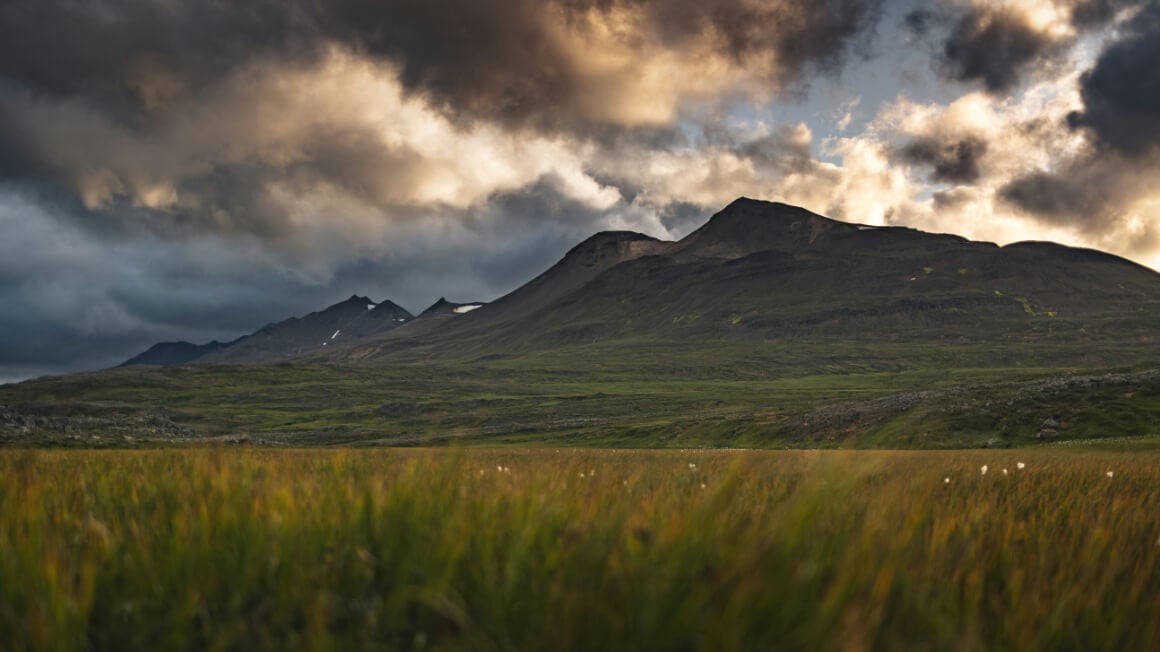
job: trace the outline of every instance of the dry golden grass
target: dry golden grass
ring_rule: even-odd
[[[933,452],[766,452],[527,450],[267,451],[234,449],[136,452],[0,452],[0,650],[569,649],[1160,649],[1160,454],[1057,451]]]

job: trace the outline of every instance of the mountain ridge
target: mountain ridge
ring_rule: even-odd
[[[1160,327],[1160,273],[1106,253],[1033,241],[1003,246],[899,227],[847,224],[787,206],[746,200],[726,208],[684,239],[670,243],[632,232],[604,232],[587,239],[520,288],[488,304],[457,304],[442,298],[414,319],[398,322],[358,295],[336,308],[269,325],[255,343],[301,331],[306,346],[255,360],[196,361],[175,367],[117,369],[4,386],[0,394],[0,441],[72,443],[79,432],[121,437],[213,439],[294,445],[431,445],[454,442],[506,445],[717,447],[900,447],[953,448],[1033,445],[1055,439],[1154,435],[1160,410]],[[348,340],[363,324],[372,334]]]
[[[228,343],[214,341],[203,345],[198,345],[187,342],[165,342],[156,344],[119,366],[151,365],[156,366],[170,366],[192,363],[260,363],[305,353],[338,341],[346,333],[344,341],[368,337],[395,328],[415,318],[410,313],[393,302],[388,300],[377,303],[366,297],[354,294],[347,299],[301,317],[293,316],[281,321],[269,323]]]
[[[454,304],[441,298],[416,318],[389,301],[393,321],[374,324],[366,315],[382,315],[368,298],[357,296],[301,319],[324,323],[306,327],[296,318],[273,324],[192,361],[208,363],[255,363],[303,356],[320,361],[369,361],[401,355],[419,359],[433,356],[507,353],[607,339],[711,340],[720,339],[747,341],[802,337],[948,341],[983,341],[1013,337],[1047,344],[1113,334],[1121,326],[1137,337],[1157,336],[1140,318],[1160,310],[1160,274],[1113,254],[1040,241],[1016,242],[1004,246],[904,227],[860,225],[834,220],[799,207],[741,197],[679,241],[666,241],[631,231],[601,231],[572,247],[559,261],[518,288],[489,303]],[[272,346],[266,340],[284,337],[290,330],[294,346]]]
[[[840,222],[794,206],[741,198],[712,216],[705,224],[677,242],[662,242],[632,232],[591,237],[530,283],[469,316],[433,330],[422,341],[379,343],[369,340],[344,349],[335,359],[369,361],[407,354],[408,345],[424,356],[518,354],[540,349],[606,341],[714,342],[718,340],[767,341],[791,338],[950,342],[1020,341],[1055,349],[1071,347],[1076,360],[1085,356],[1073,343],[1098,337],[1110,342],[1121,336],[1155,338],[1159,335],[1148,320],[1160,309],[1160,274],[1114,255],[1055,244],[1015,243],[1003,247],[950,234],[932,234],[905,227],[877,227]],[[604,241],[622,242],[645,238],[646,246],[604,257],[577,279],[568,278],[582,252],[600,250]],[[497,313],[494,308],[511,301],[521,305],[516,315]],[[556,288],[553,293],[539,293],[539,287]]]

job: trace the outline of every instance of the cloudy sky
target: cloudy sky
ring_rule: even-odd
[[[252,0],[3,0],[0,14],[0,381],[113,365],[158,340],[232,338],[278,319],[315,310],[355,293],[395,301],[416,313],[443,295],[454,301],[491,300],[526,281],[596,230],[627,229],[678,239],[739,195],[784,201],[851,222],[904,225],[995,241],[1046,239],[1109,250],[1155,268],[1160,262],[1160,3],[1140,0]]]

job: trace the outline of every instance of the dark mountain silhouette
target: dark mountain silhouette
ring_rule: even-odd
[[[423,318],[432,318],[440,316],[467,314],[487,304],[480,302],[458,303],[451,302],[442,297],[439,300],[420,313],[416,320]]]
[[[952,235],[927,233],[904,227],[875,227],[839,222],[793,206],[740,198],[679,242],[662,242],[636,233],[599,233],[569,252],[563,260],[521,288],[459,320],[450,321],[409,342],[371,338],[333,353],[337,359],[372,360],[406,353],[408,346],[421,347],[425,355],[510,353],[596,342],[672,342],[773,341],[789,339],[951,343],[1024,342],[1029,346],[1070,347],[1066,353],[1080,359],[1103,345],[1123,340],[1160,339],[1160,275],[1150,269],[1106,253],[1041,242],[1023,242],[1001,247]]]
[[[349,299],[301,318],[294,317],[280,322],[269,324],[254,332],[227,344],[213,342],[201,346],[183,342],[157,344],[122,365],[149,365],[170,366],[192,362],[217,363],[259,363],[319,351],[328,346],[377,335],[398,327],[415,318],[409,312],[390,301],[376,303],[365,297],[352,295]]]
[[[519,288],[487,305],[485,309],[475,312],[463,323],[477,326],[517,320],[545,307],[587,284],[609,268],[626,261],[662,252],[668,244],[646,235],[633,232],[600,232],[573,248],[554,266]]]
[[[273,324],[174,369],[115,369],[0,388],[0,438],[65,442],[76,431],[150,437],[216,437],[299,444],[429,445],[448,442],[629,446],[782,446],[949,447],[1023,445],[1047,440],[1154,434],[1160,402],[1155,368],[1160,337],[1160,274],[1114,255],[1039,241],[1002,246],[906,228],[847,224],[783,204],[738,199],[677,243],[628,232],[599,233],[573,248],[558,263],[508,295],[487,304],[438,301],[414,319],[399,307],[357,296],[317,313]],[[169,364],[200,352],[194,345],[166,344],[138,358]]]
[[[1160,274],[1111,254],[1042,242],[1023,242],[1004,246],[902,227],[876,227],[839,222],[793,206],[743,198],[736,200],[682,240],[668,243],[634,232],[600,232],[573,248],[556,264],[520,288],[490,303],[458,304],[441,299],[416,318],[389,301],[378,305],[358,295],[318,313],[269,325],[250,335],[197,356],[189,344],[167,358],[160,350],[147,359],[225,363],[258,363],[298,356],[323,361],[363,361],[510,354],[590,343],[626,343],[626,356],[640,342],[670,342],[685,345],[789,340],[954,343],[1020,343],[1063,350],[1077,360],[1097,354],[1114,359],[1115,342],[1160,340]]]
[[[366,297],[353,295],[347,300],[301,318],[292,318],[268,325],[220,350],[197,360],[206,363],[258,363],[272,361],[292,356],[317,352],[329,346],[352,339],[363,338],[390,330],[412,319],[413,315],[389,301],[378,304]]]
[[[144,352],[126,361],[121,366],[145,365],[164,366],[170,366],[188,363],[229,345],[216,341],[212,341],[206,344],[198,345],[183,341],[176,342],[163,342],[154,345]]]

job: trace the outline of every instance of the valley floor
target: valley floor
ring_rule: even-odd
[[[1080,445],[1004,451],[902,452],[621,451],[564,449],[264,450],[243,448],[139,451],[0,451],[0,639],[9,650],[326,649],[707,649],[1159,649],[1160,639],[1160,453],[1133,443],[1131,453]]]
[[[1155,363],[1133,368],[1008,366],[967,366],[982,349],[889,349],[837,344],[825,347],[722,348],[676,352],[663,348],[625,360],[619,367],[585,364],[582,350],[537,357],[469,363],[418,364],[393,367],[290,364],[219,367],[130,368],[52,378],[0,387],[0,447],[155,447],[217,440],[281,446],[433,446],[453,443],[486,446],[649,448],[846,448],[919,449],[1010,448],[1062,441],[1160,435],[1160,370]],[[903,356],[916,366],[896,368]]]

